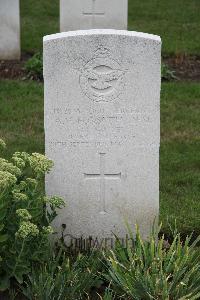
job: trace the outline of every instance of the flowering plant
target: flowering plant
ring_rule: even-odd
[[[49,241],[49,236],[54,232],[50,225],[57,214],[56,210],[64,205],[63,200],[59,197],[49,197],[45,196],[43,185],[44,174],[50,171],[53,165],[52,161],[48,159],[43,155],[36,153],[30,154],[23,152],[15,152],[10,161],[0,157],[0,290],[4,290],[9,287],[11,278],[15,278],[19,283],[23,283],[23,276],[30,271],[31,263],[45,261],[47,258],[47,252],[50,246]],[[0,149],[5,148],[6,144],[0,139]],[[48,202],[48,212],[46,206]]]

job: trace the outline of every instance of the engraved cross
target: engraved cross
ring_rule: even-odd
[[[88,12],[87,13],[84,9],[83,12],[83,16],[87,16],[92,17],[92,26],[94,25],[95,17],[98,16],[104,16],[105,14],[105,12],[99,11],[96,10],[96,0],[90,0],[92,1],[91,4],[91,10]]]
[[[105,153],[100,153],[100,173],[93,173],[87,174],[89,173],[84,173],[85,180],[86,179],[90,179],[94,180],[95,179],[100,179],[100,200],[102,204],[102,209],[101,213],[106,213],[106,208],[105,193],[105,189],[106,179],[108,180],[112,180],[121,179],[121,172],[119,173],[105,173]]]

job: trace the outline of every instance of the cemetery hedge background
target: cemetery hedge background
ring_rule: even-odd
[[[183,235],[194,231],[196,235],[200,233],[199,171],[200,167],[199,156],[200,143],[199,132],[200,108],[200,87],[199,82],[188,82],[175,81],[162,83],[161,100],[161,135],[160,168],[160,218],[164,225],[163,230],[169,234],[168,219],[171,223],[176,217],[178,228]],[[129,0],[129,29],[157,34],[161,36],[163,43],[163,56],[172,55],[178,57],[188,55],[200,55],[200,45],[199,41],[200,31],[200,0],[195,0]],[[43,83],[26,80],[6,80],[0,79],[0,136],[4,138],[8,146],[7,157],[14,151],[44,152],[43,107]],[[58,1],[42,0],[21,0],[21,24],[22,54],[25,56],[42,50],[42,36],[59,31],[58,17],[59,13]]]

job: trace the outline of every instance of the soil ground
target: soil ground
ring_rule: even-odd
[[[175,74],[178,79],[178,80],[189,81],[200,81],[200,56],[171,56],[169,57],[165,57],[163,58],[163,62],[168,65],[170,70],[175,71]],[[32,56],[26,53],[23,53],[20,61],[0,61],[0,79],[26,79],[27,75],[27,71],[26,71],[24,66],[26,61]]]
[[[200,56],[173,56],[169,57],[165,57],[163,58],[163,62],[167,64],[171,70],[175,71],[175,74],[179,80],[188,81],[200,81]]]
[[[24,53],[21,56],[21,60],[0,60],[0,79],[25,79],[27,75],[27,71],[25,69],[25,63],[30,57],[31,59],[31,55]]]

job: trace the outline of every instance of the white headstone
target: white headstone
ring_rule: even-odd
[[[159,163],[160,119],[160,70],[161,42],[158,36],[143,33],[111,30],[89,30],[57,34],[44,37],[44,70],[45,92],[45,139],[46,155],[56,163],[52,172],[46,177],[46,190],[49,195],[61,195],[66,200],[66,208],[62,210],[54,225],[59,229],[63,223],[67,225],[65,233],[77,238],[98,237],[98,239],[110,238],[113,233],[121,237],[126,235],[125,221],[131,225],[138,223],[145,238],[148,234],[151,226],[159,211]]]
[[[110,29],[108,28],[117,29],[127,29],[128,11],[128,0],[60,0],[60,30],[61,32],[65,31],[100,28]]]
[[[5,60],[20,59],[20,25],[19,4],[19,0],[0,0],[0,59]]]

